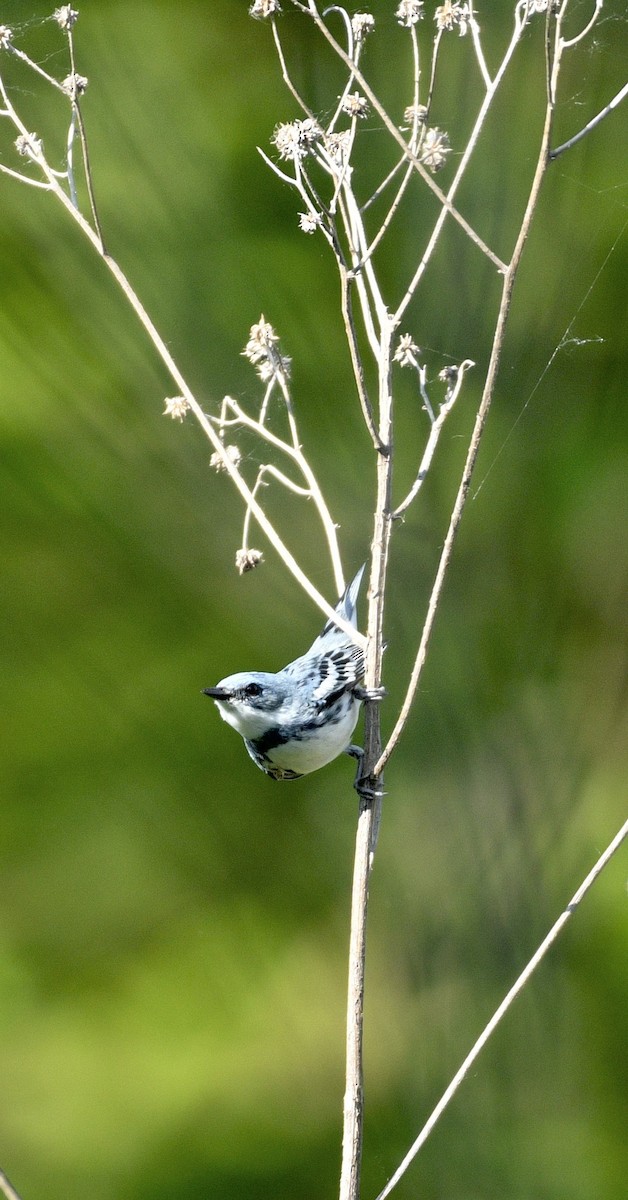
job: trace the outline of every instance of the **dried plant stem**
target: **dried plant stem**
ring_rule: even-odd
[[[381,812],[381,793],[372,768],[381,753],[381,733],[379,704],[367,702],[365,717],[363,771],[364,789],[360,796],[352,891],[348,979],[346,1047],[346,1086],[345,1090],[340,1200],[358,1200],[363,1132],[363,1031],[367,917],[369,880]],[[392,522],[390,514],[392,475],[392,416],[391,347],[395,324],[390,319],[383,324],[380,349],[379,410],[380,416],[378,434],[381,446],[377,462],[377,492],[373,534],[368,619],[368,635],[365,680],[367,690],[380,687],[384,644],[383,633],[385,587]]]
[[[318,28],[338,57],[353,74],[357,82],[392,138],[402,149],[405,156],[419,174],[427,186],[482,252],[492,261],[499,271],[505,271],[505,265],[476,232],[434,181],[429,173],[410,148],[362,73],[330,32],[312,0],[307,7],[296,0],[291,0],[296,7],[310,15]]]
[[[592,130],[623,101],[628,94],[628,83],[626,83],[606,106],[577,133],[559,146],[550,152],[550,159],[553,160],[559,157],[561,154],[570,149],[588,134]]]
[[[531,226],[545,172],[547,167],[554,106],[548,101],[540,151],[527,205],[511,260],[503,280],[502,293],[486,378],[459,487],[429,600],[427,613],[420,642],[405,698],[393,730],[374,770],[376,777],[383,770],[405,727],[413,702],[426,658],[445,579],[450,562],[456,537],[466,503],[483,433],[493,398],[504,342],[505,332],[515,280],[526,240]]]
[[[345,1105],[340,1200],[359,1200],[359,1185],[363,1118],[362,1063],[363,1009],[369,876],[382,796],[375,795],[383,769],[406,724],[422,670],[456,536],[469,492],[471,479],[495,389],[514,284],[549,160],[555,88],[550,87],[539,154],[526,208],[510,262],[505,271],[500,305],[484,389],[428,608],[425,624],[406,697],[397,722],[383,753],[377,752],[381,736],[378,706],[367,705],[365,728],[364,775],[375,796],[361,801],[355,853],[350,944]],[[390,503],[392,431],[392,405],[390,391],[390,347],[395,321],[384,322],[380,350],[380,419],[379,438],[389,453],[378,456],[378,490],[376,506],[370,593],[366,685],[379,687],[383,641],[383,603],[392,518]],[[555,83],[560,51],[558,39],[551,83]]]
[[[219,417],[216,422],[219,431],[234,425],[251,429],[255,434],[291,459],[301,473],[307,486],[303,487],[291,480],[282,472],[271,465],[265,464],[261,467],[251,495],[255,496],[264,474],[271,474],[289,490],[313,501],[327,542],[338,596],[344,589],[345,583],[340,556],[336,527],[315,475],[300,445],[297,428],[287,387],[284,379],[282,389],[290,429],[291,441],[287,441],[271,432],[264,423],[268,395],[265,401],[259,421],[252,417],[231,397],[226,397],[223,403],[223,412],[228,410],[234,414],[233,418]],[[248,503],[245,512],[245,528],[247,532],[252,510]]]
[[[426,392],[424,396],[424,405],[431,419],[431,430],[428,438],[414,483],[404,500],[400,503],[392,514],[394,520],[401,518],[415,499],[427,475],[445,422],[460,393],[464,377],[467,370],[475,365],[471,360],[464,360],[458,369],[458,377],[447,400],[441,405],[438,416],[434,416]],[[422,381],[421,386],[422,394],[424,391],[424,385]]]
[[[626,821],[581,884],[540,945],[498,1007],[459,1068],[410,1149],[377,1200],[386,1200],[422,1147],[484,1047],[505,1015],[546,955],[589,890],[628,835],[628,821]]]
[[[31,157],[47,179],[47,185],[104,262],[138,318],[160,358],[197,420],[243,499],[271,544],[295,578],[327,618],[331,619],[359,645],[365,647],[366,639],[349,624],[338,617],[333,607],[311,582],[277,532],[227,453],[218,433],[196,399],[159,333],[129,281],[114,258],[104,249],[100,236],[78,210],[58,182],[42,153],[34,150]],[[25,137],[29,137],[28,132],[10,103],[0,77],[0,90],[15,125]]]
[[[21,1200],[17,1192],[13,1187],[5,1173],[0,1170],[0,1193],[8,1200]]]
[[[452,204],[479,138],[488,113],[521,37],[523,25],[517,17],[511,38],[494,79],[486,91],[471,133],[452,182],[448,188],[447,201]],[[397,309],[397,317],[401,318],[412,298],[434,252],[447,216],[448,209],[442,207],[427,245],[404,297]],[[502,274],[506,275],[508,267],[500,261],[499,268]]]

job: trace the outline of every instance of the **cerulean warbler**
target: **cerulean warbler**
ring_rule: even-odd
[[[266,672],[244,672],[225,677],[217,686],[203,689],[204,693],[214,699],[223,719],[243,737],[249,755],[264,772],[275,780],[293,780],[323,767],[345,751],[359,758],[362,752],[349,744],[358,719],[360,703],[366,694],[359,685],[364,672],[363,651],[339,628],[329,621],[308,651],[275,674]],[[363,566],[339,600],[335,611],[357,630],[357,598],[364,570]]]

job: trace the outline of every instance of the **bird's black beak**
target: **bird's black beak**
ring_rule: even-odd
[[[202,689],[202,693],[216,700],[226,700],[230,699],[232,694],[228,689],[217,687]]]

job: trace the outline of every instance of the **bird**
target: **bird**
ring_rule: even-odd
[[[225,677],[216,686],[202,689],[203,693],[214,700],[222,718],[241,735],[251,758],[271,779],[284,781],[298,779],[323,767],[345,752],[361,760],[362,750],[350,743],[358,719],[361,701],[370,695],[359,685],[364,673],[364,654],[343,630],[329,620],[307,652],[277,672],[241,672]],[[357,630],[357,600],[364,571],[364,564],[339,599],[334,611]]]

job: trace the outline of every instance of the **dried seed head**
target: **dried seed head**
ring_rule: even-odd
[[[472,15],[472,10],[469,3],[462,3],[458,0],[445,0],[445,2],[436,9],[434,17],[438,31],[451,31],[457,28],[461,37],[467,33],[469,21]]]
[[[263,553],[259,550],[251,548],[252,549],[240,549],[236,552],[235,563],[237,569],[241,575],[257,567],[263,561]]]
[[[259,322],[253,325],[250,330],[249,339],[242,354],[246,357],[255,365],[269,354],[274,346],[278,343],[279,339],[271,324],[267,322],[262,314]]]
[[[0,49],[9,49],[13,38],[13,32],[7,25],[0,25]]]
[[[415,120],[418,125],[423,125],[427,122],[428,111],[427,106],[420,104],[407,106],[404,111],[404,120],[410,124],[414,124]]]
[[[420,348],[414,341],[410,333],[401,334],[394,356],[394,361],[398,363],[401,367],[412,366],[416,366],[416,356],[420,354]]]
[[[42,152],[42,142],[36,133],[27,133],[25,134],[20,134],[15,141],[15,146],[19,155],[24,157],[35,158],[41,156]]]
[[[424,0],[402,0],[396,11],[396,18],[399,24],[406,27],[411,27],[424,17]]]
[[[304,232],[310,234],[314,233],[322,224],[320,216],[315,213],[307,212],[305,213],[299,213],[299,228]]]
[[[281,6],[278,0],[254,0],[249,9],[249,13],[253,18],[262,20],[281,12]]]
[[[69,75],[63,80],[61,85],[63,89],[70,97],[74,98],[77,96],[83,95],[88,85],[88,79],[75,73]]]
[[[421,147],[420,160],[433,174],[439,171],[445,165],[447,155],[452,151],[447,133],[438,129],[436,126],[427,130]]]
[[[302,159],[307,155],[314,143],[322,137],[322,130],[316,121],[310,117],[304,120],[278,124],[275,129],[271,141],[277,148],[280,158],[293,160]]]
[[[54,11],[53,18],[58,24],[62,30],[70,30],[74,25],[78,18],[78,11],[72,9],[70,5],[64,5]]]
[[[341,105],[342,110],[352,117],[363,118],[367,116],[368,112],[368,103],[365,97],[357,92],[347,94],[344,98]]]
[[[336,132],[325,136],[324,141],[324,146],[329,156],[337,166],[341,167],[344,163],[351,144],[351,137],[349,129],[340,132]]]
[[[189,410],[190,406],[187,400],[181,396],[166,398],[165,403],[165,407],[163,415],[167,415],[176,420],[182,422],[186,414]]]
[[[557,11],[559,7],[555,0],[528,0],[528,8],[527,19],[529,20],[536,14],[541,14],[547,12],[548,8],[552,11]]]
[[[352,18],[351,23],[354,36],[357,41],[363,40],[367,35],[373,31],[375,23],[375,19],[371,14],[363,13],[356,13]]]
[[[265,383],[281,372],[287,378],[290,374],[291,359],[280,354],[278,347],[279,339],[272,326],[267,322],[262,314],[259,322],[251,327],[248,341],[242,353],[254,366],[260,379]]]
[[[226,457],[232,462],[234,466],[238,466],[242,458],[242,454],[238,446],[234,445],[229,445],[224,448]],[[210,465],[217,473],[226,472],[227,469],[223,457],[216,451],[211,456],[210,461]]]

